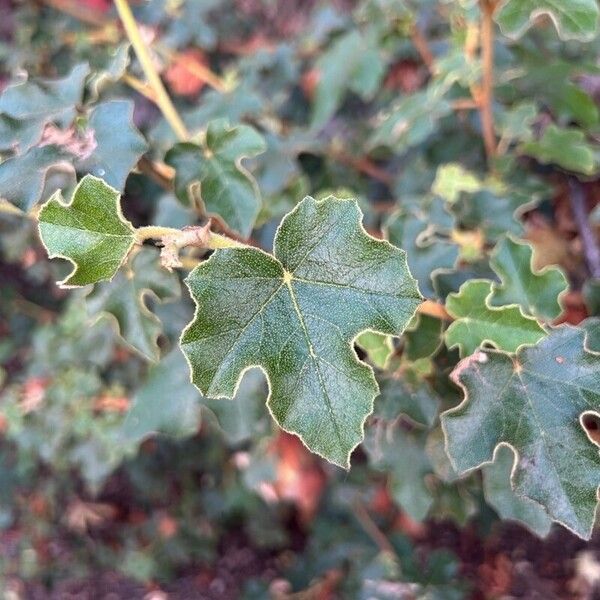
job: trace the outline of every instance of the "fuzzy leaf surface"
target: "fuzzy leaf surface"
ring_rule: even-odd
[[[517,494],[531,499],[544,506],[551,517],[585,539],[590,537],[597,504],[597,492],[600,481],[600,458],[598,448],[587,435],[580,422],[583,414],[597,415],[600,408],[600,356],[584,347],[585,331],[570,327],[560,327],[536,346],[522,349],[515,358],[498,351],[483,351],[462,361],[453,372],[453,379],[463,389],[464,399],[460,405],[442,414],[448,452],[458,473],[463,473],[493,460],[495,450],[500,445],[508,445],[516,451],[516,465],[512,473],[512,485]]]
[[[58,257],[66,259],[73,263],[75,269],[59,285],[66,287],[77,287],[112,279],[134,244],[134,228],[121,214],[119,193],[103,181],[88,174],[80,182],[76,188],[70,203],[66,204],[58,192],[43,205],[38,215],[40,236],[50,258]]]
[[[105,314],[112,315],[117,323],[120,334],[127,343],[148,359],[156,361],[159,357],[159,350],[157,340],[162,328],[159,320],[149,309],[146,303],[148,299],[163,301],[176,298],[180,293],[180,285],[178,277],[160,266],[157,252],[144,247],[135,255],[126,269],[121,269],[111,281],[99,283],[86,298],[88,312],[91,316]]]
[[[286,430],[300,435],[310,449],[336,464],[348,467],[350,454],[363,437],[363,422],[370,412],[378,389],[371,368],[358,361],[351,344],[356,335],[368,329],[391,335],[400,335],[420,302],[420,295],[408,268],[404,251],[369,236],[361,226],[362,215],[355,201],[329,197],[319,202],[307,197],[283,219],[275,239],[274,257],[254,248],[237,248],[218,250],[187,277],[186,282],[197,305],[196,315],[182,335],[181,346],[191,365],[192,380],[205,396],[232,398],[243,372],[251,366],[261,366],[269,377],[271,392],[268,405],[277,422]]]
[[[563,39],[575,39],[583,41],[593,38],[597,31],[598,7],[595,0],[571,0],[564,2],[553,0],[506,0],[499,10],[495,19],[505,35],[515,38],[520,37],[531,25],[537,16],[548,15],[554,23],[559,35]]]
[[[165,161],[176,169],[175,191],[178,198],[186,205],[190,204],[190,185],[200,184],[200,198],[207,213],[220,216],[228,226],[245,237],[249,236],[258,215],[261,203],[258,188],[254,179],[240,164],[243,158],[252,157],[265,151],[265,141],[251,126],[241,125],[230,127],[225,120],[216,120],[209,123],[203,145],[188,142],[176,144],[166,155]]]
[[[552,523],[548,515],[540,505],[528,499],[517,496],[511,487],[510,478],[514,460],[513,453],[508,447],[502,446],[496,451],[494,462],[483,467],[483,487],[486,500],[497,512],[502,519],[512,519],[522,523],[542,538],[549,533]]]
[[[471,355],[483,342],[488,342],[500,349],[514,353],[522,344],[536,344],[546,333],[535,319],[524,315],[518,306],[491,307],[487,302],[491,292],[491,282],[486,280],[470,280],[461,286],[459,293],[448,295],[445,309],[456,319],[448,328],[445,335],[448,348],[458,346],[461,357]]]
[[[566,277],[558,267],[548,267],[539,272],[535,272],[532,265],[533,249],[530,244],[519,242],[509,237],[505,237],[498,244],[490,260],[491,266],[500,278],[501,283],[492,285],[493,292],[489,303],[497,307],[509,304],[518,304],[527,313],[546,320],[553,320],[561,313],[562,309],[558,297],[568,289],[568,283]]]

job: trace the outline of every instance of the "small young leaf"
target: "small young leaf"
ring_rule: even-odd
[[[157,339],[161,332],[161,326],[157,317],[148,309],[146,302],[148,298],[160,301],[176,298],[180,293],[180,285],[178,277],[164,269],[160,265],[157,252],[148,248],[143,248],[135,255],[127,269],[121,270],[111,281],[98,284],[86,298],[88,312],[91,316],[105,314],[112,315],[117,323],[120,334],[126,342],[148,359],[156,361],[159,357]]]
[[[486,500],[497,512],[502,519],[510,519],[519,521],[542,538],[547,536],[550,530],[552,522],[548,515],[539,504],[528,499],[519,497],[511,488],[511,473],[514,460],[514,455],[510,448],[501,445],[495,452],[494,462],[486,465],[482,468],[483,476],[483,487]]]
[[[555,319],[561,312],[560,297],[568,288],[568,282],[562,271],[556,267],[546,267],[540,273],[535,272],[532,265],[533,249],[530,244],[517,241],[508,235],[498,243],[490,259],[490,264],[501,280],[501,284],[493,283],[490,304],[494,306],[501,306],[511,304],[519,304],[525,313],[547,320]]]
[[[388,361],[393,352],[393,345],[390,336],[368,331],[363,333],[357,338],[356,343],[366,353],[369,360],[374,366],[380,369],[385,369]]]
[[[190,363],[193,383],[208,397],[232,397],[245,370],[252,366],[261,366],[269,377],[271,392],[268,404],[278,423],[286,430],[300,435],[310,449],[336,464],[348,467],[350,454],[362,438],[364,420],[371,411],[377,387],[371,368],[358,361],[350,345],[358,333],[370,329],[391,335],[400,335],[420,302],[420,295],[408,268],[404,251],[367,235],[361,225],[361,213],[356,202],[329,197],[319,202],[307,197],[283,219],[275,239],[273,257],[255,248],[232,248],[218,251],[188,275],[186,282],[197,305],[196,316],[182,334],[181,345]]]
[[[438,167],[435,179],[431,189],[434,194],[438,195],[446,200],[450,203],[456,202],[462,192],[473,193],[480,191],[482,186],[477,177],[457,163],[449,163]]]
[[[464,391],[464,400],[459,406],[444,413],[442,419],[449,455],[460,474],[492,461],[497,446],[503,444],[513,448],[517,456],[511,479],[516,493],[531,499],[544,506],[553,519],[560,522],[582,538],[589,539],[594,521],[600,477],[600,459],[598,447],[589,438],[580,420],[584,414],[597,415],[600,410],[600,357],[584,347],[585,331],[567,326],[553,330],[547,338],[534,347],[522,348],[514,358],[500,351],[482,351],[462,361],[453,372],[453,379]]]
[[[256,183],[250,174],[240,164],[242,159],[262,153],[265,149],[264,139],[251,127],[244,125],[230,127],[224,119],[209,122],[203,146],[192,143],[178,143],[166,154],[165,161],[176,169],[175,184],[176,196],[186,205],[190,204],[190,185],[200,183],[200,196],[207,213],[219,215],[231,228],[245,237],[249,236],[260,209],[260,197]]]
[[[471,355],[483,342],[488,342],[500,349],[510,352],[515,352],[524,344],[535,344],[547,334],[534,318],[525,316],[519,307],[514,305],[497,308],[488,305],[492,282],[485,280],[470,280],[461,286],[459,293],[448,295],[445,309],[456,319],[447,330],[445,336],[448,349],[458,345],[461,357]]]
[[[38,215],[40,236],[50,258],[61,257],[73,263],[74,268],[68,277],[58,283],[62,287],[77,287],[112,279],[134,245],[134,229],[121,213],[119,192],[100,179],[87,174],[80,182],[75,190],[70,204],[65,204],[59,191],[43,205]]]
[[[543,14],[548,15],[553,22],[561,39],[575,39],[583,41],[592,39],[596,35],[598,16],[598,7],[595,0],[569,0],[564,2],[553,0],[506,0],[499,9],[495,18],[505,35],[515,38],[520,37],[531,25],[534,19]]]

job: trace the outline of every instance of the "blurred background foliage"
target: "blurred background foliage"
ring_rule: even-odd
[[[461,394],[447,379],[459,351],[443,346],[445,320],[421,313],[399,341],[368,333],[358,340],[360,356],[375,366],[382,392],[348,474],[310,454],[296,438],[278,431],[266,409],[267,383],[259,370],[248,372],[234,400],[204,400],[192,385],[176,339],[194,311],[190,298],[181,292],[180,277],[158,269],[155,250],[146,247],[135,257],[141,277],[118,279],[81,292],[65,292],[54,285],[69,269],[46,260],[33,220],[4,210],[0,215],[0,585],[6,598],[82,597],[163,598],[331,598],[594,597],[586,565],[599,542],[586,544],[551,522],[545,512],[514,494],[509,483],[512,455],[503,448],[493,464],[460,480],[444,453],[439,411],[457,405]],[[263,139],[265,151],[243,161],[258,185],[244,188],[250,199],[260,190],[256,213],[240,217],[219,206],[214,211],[232,228],[268,251],[280,219],[303,195],[358,197],[368,231],[406,249],[411,268],[425,297],[441,302],[472,277],[501,281],[501,243],[529,269],[559,264],[566,278],[543,282],[538,291],[543,319],[574,324],[600,313],[600,262],[594,240],[599,222],[598,192],[600,69],[593,7],[576,20],[529,19],[532,2],[512,0],[497,8],[491,41],[482,28],[487,1],[317,0],[151,0],[131,3],[155,62],[189,132],[199,132],[216,119]],[[190,162],[158,109],[108,0],[0,1],[0,195],[26,212],[57,188],[72,189],[78,173],[95,173],[124,192],[123,211],[133,223],[184,227],[199,219],[186,196]],[[492,74],[485,62],[486,43],[495,49]],[[174,189],[164,183],[170,167],[178,168]]]

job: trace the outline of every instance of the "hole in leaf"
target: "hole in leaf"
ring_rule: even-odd
[[[600,415],[596,413],[592,412],[587,412],[582,414],[580,419],[582,426],[590,440],[595,444],[600,447]]]

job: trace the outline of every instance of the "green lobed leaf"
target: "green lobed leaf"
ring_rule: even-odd
[[[583,41],[590,40],[596,35],[598,18],[598,7],[595,0],[570,0],[566,1],[554,0],[505,0],[496,13],[495,19],[505,35],[515,38],[520,37],[531,25],[535,18],[541,15],[548,15],[554,24],[561,39],[575,39]]]
[[[490,304],[494,306],[501,306],[511,304],[518,304],[524,312],[545,320],[555,319],[562,311],[560,296],[565,293],[568,288],[568,282],[562,271],[557,267],[547,267],[539,272],[535,272],[532,265],[533,255],[533,247],[529,244],[507,236],[499,241],[490,259],[490,263],[493,269],[500,278],[501,284],[493,283]]]
[[[180,297],[180,285],[178,277],[160,266],[158,252],[149,248],[142,248],[133,258],[127,268],[120,270],[111,281],[99,283],[86,298],[88,313],[92,316],[111,315],[116,321],[119,333],[125,341],[147,359],[157,361],[160,355],[157,340],[162,330],[159,319],[147,307],[147,300],[164,301]]]
[[[45,125],[49,122],[71,123],[76,113],[75,108],[82,98],[85,80],[89,73],[88,64],[80,64],[75,66],[67,76],[61,79],[49,80],[40,79],[26,81],[7,88],[0,97],[0,133],[0,148],[17,147],[22,153],[39,140]]]
[[[598,166],[593,147],[586,141],[585,134],[579,129],[567,127],[563,128],[552,124],[547,127],[539,140],[525,143],[519,146],[519,151],[535,158],[543,164],[555,164],[567,170],[588,175],[594,174]]]
[[[311,126],[316,128],[321,127],[333,116],[347,91],[352,90],[363,98],[368,99],[376,92],[384,72],[384,66],[376,40],[371,36],[365,36],[357,30],[353,30],[335,40],[327,50],[320,56],[315,65],[319,75],[318,83],[316,87]]]
[[[369,148],[375,148],[379,146],[386,146],[398,153],[405,153],[411,148],[424,142],[435,132],[439,120],[452,112],[452,105],[444,97],[446,86],[431,86],[427,90],[418,92],[400,100],[397,104],[380,116],[377,124],[368,142]]]
[[[70,204],[65,204],[59,191],[41,207],[38,217],[40,236],[50,258],[60,257],[70,261],[74,266],[73,272],[58,284],[62,287],[79,287],[105,280],[112,279],[134,245],[134,229],[121,213],[119,192],[103,181],[88,174],[79,183],[74,192]]]
[[[146,141],[133,124],[133,102],[128,101],[115,100],[98,104],[91,112],[87,126],[87,131],[93,131],[95,143],[94,151],[89,157],[77,164],[78,170],[85,171],[102,178],[110,185],[120,191],[124,188],[127,177],[141,156],[147,149]]]
[[[391,335],[400,335],[420,302],[420,295],[406,263],[405,252],[383,241],[370,237],[361,226],[361,213],[356,202],[329,197],[321,201],[306,198],[282,220],[274,242],[274,257],[251,247],[218,250],[205,262],[192,271],[186,281],[197,307],[195,318],[182,333],[181,346],[190,364],[193,382],[208,397],[232,397],[245,370],[252,366],[262,366],[270,382],[269,408],[281,427],[300,436],[310,449],[336,464],[348,467],[350,453],[362,439],[364,420],[370,412],[378,390],[371,368],[358,361],[351,345],[357,334],[368,329]]]
[[[134,395],[131,407],[119,432],[121,438],[128,442],[138,443],[156,433],[177,437],[186,437],[198,431],[201,415],[200,395],[194,386],[190,383],[185,361],[179,348],[176,347],[151,368],[146,379]]]
[[[489,299],[492,289],[492,281],[472,279],[463,284],[458,293],[448,295],[446,303],[446,311],[456,319],[447,329],[445,337],[448,348],[458,347],[461,357],[470,355],[481,345],[486,342],[508,352],[516,352],[523,344],[535,344],[547,334],[534,318],[524,315],[520,308],[514,305],[497,308],[489,305]]]
[[[411,271],[419,283],[419,288],[425,297],[435,297],[436,293],[433,286],[433,278],[440,270],[453,268],[458,258],[459,250],[458,246],[449,240],[448,235],[452,227],[452,219],[439,199],[435,199],[431,204],[428,211],[418,210],[409,211],[402,209],[391,216],[385,226],[387,237],[391,243],[405,249]]]
[[[403,354],[411,361],[414,361],[434,355],[442,344],[443,322],[439,319],[427,315],[417,314],[405,331],[403,336],[405,341]]]
[[[432,470],[431,464],[425,451],[425,436],[423,432],[411,432],[402,427],[401,422],[395,421],[388,423],[384,421],[378,421],[374,426],[370,427],[365,442],[365,449],[374,468],[384,469],[390,473],[389,485],[391,494],[396,503],[414,520],[421,521],[426,517],[434,501],[431,492],[426,485],[425,478]]]
[[[432,389],[426,382],[420,381],[415,382],[406,377],[401,379],[393,377],[386,377],[379,380],[381,394],[377,401],[377,415],[389,422],[404,414],[412,423],[428,428],[432,426],[437,417],[440,405],[440,400]]]
[[[600,458],[598,448],[587,435],[581,421],[586,414],[597,416],[600,409],[600,356],[587,350],[584,344],[585,330],[564,326],[553,330],[547,338],[534,347],[522,348],[514,358],[500,351],[482,351],[462,361],[453,372],[452,378],[463,389],[464,397],[462,404],[442,414],[448,453],[457,471],[463,473],[491,461],[499,445],[506,445],[514,450],[516,457],[511,479],[515,492],[541,504],[553,519],[561,523],[583,538],[590,538],[596,510],[598,485],[600,481]]]
[[[482,469],[483,475],[483,487],[486,500],[496,511],[502,519],[509,519],[518,521],[530,529],[542,538],[547,536],[550,530],[552,522],[548,515],[540,505],[528,499],[517,496],[511,487],[510,479],[515,456],[509,447],[501,446],[496,449],[493,463],[486,464]]]
[[[260,196],[255,180],[240,164],[242,159],[262,153],[265,149],[264,139],[252,127],[244,125],[230,127],[226,120],[215,120],[208,124],[205,139],[202,145],[187,142],[177,144],[166,154],[165,162],[175,168],[175,189],[177,197],[186,205],[190,204],[192,196],[190,186],[199,184],[200,198],[207,213],[220,216],[228,226],[245,237],[249,237],[260,209]]]
[[[58,146],[52,145],[32,147],[23,154],[11,157],[0,164],[0,198],[4,199],[24,212],[30,211],[45,195],[48,182],[51,176],[60,173],[64,180],[60,183],[66,187],[71,184],[75,184],[76,179],[74,171],[70,163],[70,155]]]
[[[586,331],[586,348],[591,351],[600,353],[600,318],[592,317],[580,322],[580,327]]]

